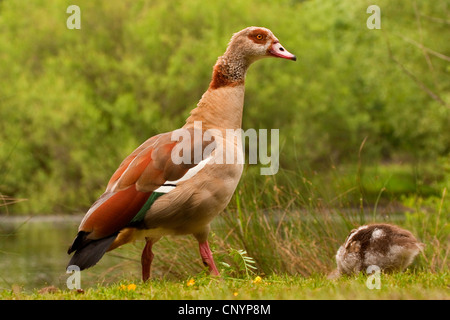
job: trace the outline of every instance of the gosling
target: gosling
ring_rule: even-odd
[[[399,272],[403,271],[412,263],[414,259],[423,249],[425,245],[417,240],[411,232],[394,225],[388,224],[368,224],[352,230],[348,236],[345,242],[339,249],[336,254],[337,270],[330,274],[329,278],[332,279],[344,274],[350,275],[361,271],[365,272],[369,266],[377,266],[385,273]]]

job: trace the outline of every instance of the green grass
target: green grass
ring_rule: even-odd
[[[64,290],[65,279],[53,293],[43,293],[41,288],[25,290],[14,284],[0,292],[0,299],[246,299],[449,299],[449,230],[450,196],[447,188],[448,174],[434,187],[441,192],[436,196],[421,197],[420,193],[404,194],[391,202],[402,206],[398,212],[396,207],[368,207],[363,193],[354,181],[339,173],[339,179],[347,181],[349,188],[338,185],[334,196],[328,197],[325,191],[327,177],[322,178],[318,176],[310,180],[303,175],[281,170],[277,176],[267,177],[259,184],[250,178],[243,180],[226,211],[213,222],[210,243],[216,263],[223,277],[221,281],[204,275],[196,241],[191,237],[166,237],[156,244],[154,249],[155,259],[152,269],[152,279],[149,283],[141,284],[139,272],[142,243],[124,246],[108,254],[121,258],[120,262],[100,274],[95,267],[82,273],[82,286],[84,293]],[[345,277],[332,281],[325,277],[336,267],[334,256],[350,230],[362,224],[380,222],[394,223],[411,231],[422,242],[426,244],[424,253],[418,256],[407,272],[381,276],[382,286],[380,290],[369,290],[366,286],[366,276]],[[362,198],[362,206],[352,207],[352,199],[356,196]],[[259,284],[252,281],[259,275],[263,279]],[[286,184],[280,185],[278,179],[289,179]],[[195,282],[192,286],[186,285],[192,277]],[[129,284],[135,284],[136,288],[128,290]],[[370,178],[369,169],[365,177]]]
[[[362,275],[351,277],[345,277],[335,280],[329,280],[323,275],[314,275],[310,277],[278,275],[262,277],[261,281],[255,281],[256,277],[247,279],[227,278],[218,279],[202,275],[182,281],[152,280],[146,283],[139,282],[120,282],[109,285],[86,289],[81,293],[74,290],[61,290],[57,289],[53,292],[41,293],[37,290],[31,293],[22,292],[17,288],[0,292],[0,299],[31,299],[48,300],[81,299],[132,300],[136,299],[155,300],[198,300],[222,300],[259,299],[276,300],[309,299],[450,299],[449,288],[449,273],[432,273],[420,271],[408,271],[404,273],[389,275],[381,274],[380,278],[381,284],[381,289],[369,289],[366,285],[367,277]]]
[[[145,284],[140,283],[140,258],[142,243],[124,246],[108,254],[122,259],[118,263],[105,270],[93,268],[82,272],[84,294],[65,290],[65,276],[55,293],[39,293],[40,287],[31,291],[22,289],[14,283],[0,292],[0,299],[287,299],[449,299],[449,273],[450,197],[448,187],[450,179],[448,168],[442,171],[442,178],[431,180],[424,179],[435,191],[431,194],[423,195],[417,186],[421,184],[423,174],[414,179],[409,176],[408,181],[414,181],[414,185],[403,183],[403,191],[399,192],[393,186],[395,181],[401,181],[412,168],[383,165],[377,168],[365,167],[361,170],[348,170],[339,166],[331,171],[310,176],[300,172],[282,170],[275,176],[254,176],[247,172],[225,212],[213,222],[209,239],[216,263],[224,279],[220,280],[205,276],[198,252],[198,245],[192,237],[165,237],[154,246],[155,260],[152,267],[152,281]],[[423,254],[419,255],[407,272],[391,275],[382,275],[382,286],[380,290],[370,290],[365,286],[366,277],[362,275],[342,278],[335,281],[327,280],[325,276],[335,269],[335,254],[351,229],[370,222],[393,223],[409,230],[426,246]],[[386,202],[378,206],[367,199],[368,186]],[[193,277],[196,283],[187,287],[187,281]],[[259,284],[252,281],[258,275],[263,279]],[[128,291],[127,286],[134,283],[136,288]]]
[[[276,176],[243,179],[223,217],[226,233],[222,234],[212,227],[217,234],[217,248],[243,248],[257,263],[258,270],[266,274],[300,274],[306,277],[316,273],[329,273],[334,267],[334,256],[351,229],[370,223],[392,223],[409,230],[421,241],[426,244],[425,254],[417,261],[417,265],[425,270],[436,272],[448,269],[450,223],[450,200],[448,189],[450,178],[448,171],[441,170],[444,177],[428,181],[428,185],[433,186],[433,193],[425,195],[418,188],[427,175],[423,173],[414,178],[412,166],[383,165],[378,167],[362,166],[363,170],[352,169],[348,171],[342,166],[310,176],[301,171],[295,172],[280,170]],[[402,182],[406,180],[414,181],[414,185]]]

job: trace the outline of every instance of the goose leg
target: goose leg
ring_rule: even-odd
[[[203,241],[205,242],[199,242],[199,248],[202,259],[204,265],[209,267],[210,273],[215,276],[219,276],[220,275],[218,270],[215,265],[211,250],[210,250],[209,246],[208,241]]]
[[[150,239],[146,238],[146,244],[142,253],[141,259],[142,271],[142,279],[144,282],[148,280],[150,276],[150,269],[151,265],[154,255],[152,252],[152,246],[154,242]]]

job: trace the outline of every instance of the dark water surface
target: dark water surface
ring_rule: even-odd
[[[55,286],[62,289],[66,288],[66,282],[70,275],[66,273],[66,267],[71,257],[66,253],[75,236],[82,216],[38,216],[36,217],[0,217],[0,289],[10,289],[14,285],[18,285],[25,290],[39,289],[48,286]],[[102,263],[91,269],[82,272],[83,287],[94,285],[105,280],[103,279],[117,280],[117,276],[106,277],[106,273],[115,271],[115,266],[125,261],[121,257],[107,255],[102,259]],[[126,277],[135,277],[139,280],[139,264],[135,261],[127,261],[128,265],[126,271],[122,270]]]

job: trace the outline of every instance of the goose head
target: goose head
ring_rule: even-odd
[[[269,29],[262,27],[248,27],[234,34],[230,41],[225,55],[228,56],[238,58],[243,58],[249,62],[249,64],[262,58],[269,57],[276,57],[296,61],[296,56],[285,49],[280,42]]]
[[[280,42],[269,29],[261,27],[248,27],[238,32],[233,35],[224,54],[218,58],[213,70],[213,77],[210,86],[211,90],[227,86],[235,86],[243,84],[247,70],[252,63],[260,59],[268,57],[276,57],[296,61],[296,56],[285,49]]]

